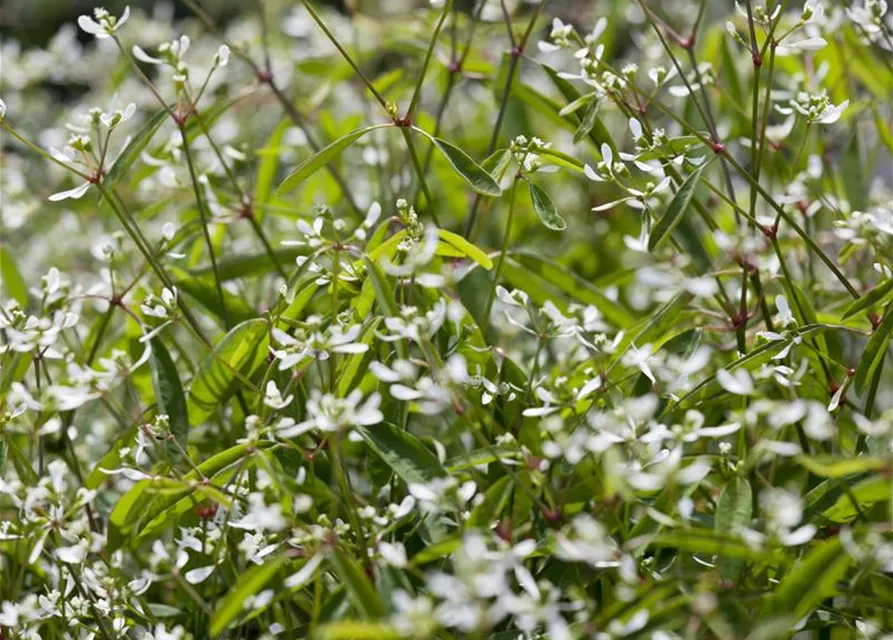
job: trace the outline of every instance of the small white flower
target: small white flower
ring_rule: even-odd
[[[86,182],[72,189],[56,193],[49,196],[48,200],[55,202],[67,199],[80,199],[87,191],[91,185],[91,182]]]
[[[214,63],[216,66],[223,67],[227,66],[230,56],[231,51],[229,47],[225,44],[221,45],[214,57]]]
[[[126,23],[130,16],[130,9],[127,5],[121,17],[117,18],[101,7],[94,9],[94,14],[93,18],[87,15],[81,15],[78,19],[78,24],[83,31],[93,35],[98,39],[103,39],[111,37]]]
[[[716,374],[717,380],[722,388],[731,393],[737,395],[752,395],[754,392],[754,387],[752,379],[746,369],[742,368],[738,368],[733,373],[726,369],[719,369]]]

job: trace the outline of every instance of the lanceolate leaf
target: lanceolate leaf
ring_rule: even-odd
[[[600,106],[600,102],[596,99],[591,99],[587,105],[579,126],[574,134],[573,139],[574,143],[577,143],[590,133],[597,121]]]
[[[266,359],[269,342],[269,333],[266,321],[259,319],[246,321],[235,327],[215,346],[213,354],[208,354],[203,361],[191,385],[187,401],[189,424],[199,426],[212,414],[219,404],[226,400],[237,390],[240,381],[234,372],[238,372],[244,378],[250,378]]]
[[[198,474],[195,469],[185,475],[176,490],[158,494],[152,490],[157,487],[154,479],[140,480],[119,499],[109,516],[109,534],[108,551],[113,551],[120,547],[131,534],[138,533],[141,527],[147,524],[188,495],[200,485],[197,481],[202,477],[213,477],[251,453],[255,445],[239,444],[215,455],[198,465]]]
[[[162,124],[170,115],[163,109],[153,115],[143,126],[140,130],[127,144],[119,155],[103,180],[103,186],[109,191],[113,190],[126,174],[128,170],[140,155]]]
[[[849,487],[839,496],[834,504],[822,513],[823,517],[833,522],[841,523],[850,522],[857,517],[859,513],[871,508],[876,503],[890,499],[893,489],[890,482],[890,478],[882,474],[876,474]]]
[[[741,528],[749,527],[752,514],[753,493],[750,484],[745,477],[737,476],[730,480],[723,490],[718,501],[714,519],[714,528],[717,533],[729,536],[736,536]],[[737,576],[742,565],[741,560],[724,558],[720,563],[720,569],[726,578],[733,579]]]
[[[476,262],[485,269],[489,270],[493,268],[492,261],[483,250],[467,240],[462,236],[444,229],[439,229],[438,234],[441,240],[456,248],[460,254],[468,257]]]
[[[463,151],[451,143],[433,136],[414,126],[413,129],[428,138],[454,169],[469,185],[475,192],[489,196],[499,196],[503,190],[492,176]]]
[[[867,383],[882,364],[893,333],[893,308],[888,308],[885,317],[881,323],[873,332],[865,348],[857,369],[854,384],[857,392],[861,393]]]
[[[481,163],[481,168],[495,178],[498,178],[507,167],[512,158],[511,150],[507,149],[497,149]]]
[[[407,431],[403,431],[391,423],[385,422],[378,425],[358,429],[360,434],[374,453],[380,457],[405,483],[426,483],[435,478],[444,476],[445,472],[437,458],[420,440]]]
[[[380,618],[386,613],[378,593],[363,571],[350,556],[340,550],[335,550],[329,558],[333,569],[346,587],[353,605],[364,618]]]
[[[405,637],[396,626],[381,623],[344,620],[339,622],[332,622],[320,627],[315,637],[319,640],[396,640]]]
[[[172,277],[177,288],[195,300],[216,317],[222,325],[225,316],[212,275],[204,276],[193,276],[181,269],[170,267],[169,272]],[[243,298],[223,289],[223,303],[226,307],[226,312],[231,321],[240,322],[257,317],[257,312],[248,305]]]
[[[272,579],[287,560],[285,556],[278,556],[258,565],[254,565],[242,574],[218,606],[211,617],[209,631],[211,636],[218,636],[244,609],[246,600],[262,590],[267,583]]]
[[[849,553],[843,548],[839,537],[834,537],[820,543],[803,559],[793,568],[781,582],[770,602],[770,612],[780,615],[791,616],[792,620],[798,621],[813,610],[818,604],[836,592],[836,583],[844,577],[853,560]]]
[[[828,478],[838,478],[868,472],[875,472],[888,469],[893,473],[893,459],[887,459],[879,457],[849,457],[825,455],[815,456],[798,456],[796,461],[816,476]]]
[[[28,289],[23,279],[13,256],[6,245],[0,244],[0,287],[7,298],[13,298],[20,304],[23,309],[27,309],[28,305]]]
[[[716,510],[714,527],[717,532],[728,535],[735,535],[740,528],[749,526],[752,513],[752,506],[753,496],[750,484],[746,478],[736,476],[723,488]]]
[[[883,304],[889,299],[893,297],[893,277],[884,281],[867,293],[849,304],[843,314],[842,319],[845,320],[857,314],[870,309],[875,306]]]
[[[320,169],[333,160],[352,144],[360,138],[373,130],[394,126],[389,124],[374,125],[355,130],[329,144],[313,156],[302,163],[278,186],[278,193],[284,193],[292,190]]]
[[[153,386],[155,391],[158,414],[167,414],[171,432],[184,450],[187,442],[189,427],[186,400],[176,367],[170,354],[160,338],[156,336],[151,341],[152,355],[150,360]],[[169,446],[169,453],[175,458],[180,457],[180,451],[174,446]]]
[[[672,199],[661,217],[652,228],[648,244],[649,251],[654,251],[666,237],[670,234],[686,211],[692,199],[705,165],[703,165],[688,176]]]
[[[779,554],[772,550],[762,550],[753,548],[747,544],[739,536],[728,536],[705,529],[688,529],[686,530],[674,530],[659,534],[652,541],[651,546],[670,547],[696,554],[713,555],[718,555],[730,558],[739,558],[744,560],[772,564],[778,562]]]
[[[566,224],[563,218],[559,215],[552,199],[547,192],[533,182],[529,180],[527,182],[532,203],[535,211],[543,224],[548,228],[559,231],[566,229]]]

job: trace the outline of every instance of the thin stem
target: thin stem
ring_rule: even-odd
[[[209,255],[219,302],[221,307],[221,315],[227,330],[231,328],[230,320],[225,298],[223,292],[221,279],[219,274],[215,252],[209,229],[209,220],[194,164],[185,127],[186,126],[180,123],[180,130],[183,142],[183,149],[186,160],[201,221],[202,230]]]
[[[452,0],[448,0],[444,5],[443,10],[436,25],[418,76],[415,88],[410,104],[404,117],[405,122],[410,123],[412,119],[421,96],[424,81],[436,43],[438,37],[446,18],[450,11],[452,6]]]
[[[39,155],[60,167],[78,176],[86,181],[90,181],[93,177],[57,159],[43,149],[22,136],[3,118],[0,121],[0,126],[23,144]]]
[[[515,44],[510,24],[508,26],[509,35],[512,46],[510,53],[511,57],[510,63],[502,93],[497,117],[488,147],[487,155],[492,154],[496,147],[507,110],[509,98],[520,60],[537,21],[545,5],[546,0],[541,0],[529,22],[524,34],[520,41]],[[482,200],[482,194],[476,193],[473,200],[468,220],[463,234],[467,239],[474,230],[479,208]]]
[[[503,266],[508,249],[513,221],[515,204],[516,198],[517,186],[521,178],[520,174],[517,174],[512,183],[509,196],[509,209],[504,233],[502,246],[495,270],[492,286],[487,301],[483,315],[481,332],[485,337],[489,328],[490,317],[496,294],[496,290],[502,273]]]
[[[233,53],[237,57],[250,67],[260,82],[267,84],[283,110],[296,126],[306,137],[308,145],[315,154],[323,147],[315,139],[305,117],[300,113],[292,102],[277,85],[269,68],[265,71],[259,66],[240,48],[227,40],[214,20],[193,0],[181,0],[185,5],[195,14],[208,30],[220,37],[223,43],[227,44]],[[332,163],[327,163],[326,168],[341,190],[352,211],[357,218],[362,220],[365,213],[358,205],[345,179]]]
[[[309,0],[302,0],[304,6],[312,18],[363,82],[372,94],[389,115],[393,115],[393,109],[389,102],[383,97],[349,54],[343,47],[313,7]]]
[[[429,212],[433,220],[438,227],[440,226],[435,209],[435,203],[431,195],[425,179],[425,175],[414,146],[409,127],[400,127],[410,155],[413,167],[419,182],[422,191],[425,197]]]

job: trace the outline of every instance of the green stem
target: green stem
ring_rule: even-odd
[[[410,127],[399,127],[407,146],[415,173],[419,181],[420,187],[425,197],[429,212],[434,222],[438,227],[440,226],[435,209],[435,203],[432,197],[425,179],[425,173],[419,160],[411,135]]]
[[[212,239],[209,230],[209,218],[201,191],[190,148],[184,123],[179,125],[183,144],[183,148],[200,217],[203,235],[208,250],[215,281],[215,286],[221,308],[221,314],[227,330],[232,328],[226,303],[224,296]]]
[[[509,243],[513,220],[517,188],[518,183],[521,178],[519,173],[513,181],[510,191],[509,198],[509,208],[501,251],[496,266],[492,285],[483,315],[481,332],[485,337],[489,328],[491,311],[495,300],[496,291],[501,275]]]
[[[447,0],[444,4],[442,12],[433,32],[416,84],[415,89],[410,104],[404,117],[405,122],[411,122],[421,96],[424,81],[436,43],[438,37],[447,16],[451,10],[452,0]]]
[[[342,46],[308,0],[302,0],[304,6],[312,18],[350,66],[389,115],[393,116],[393,109],[389,102],[383,97],[349,54]]]

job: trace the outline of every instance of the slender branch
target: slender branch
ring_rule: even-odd
[[[433,32],[430,42],[417,79],[413,95],[410,104],[404,117],[404,122],[411,123],[422,92],[424,81],[437,40],[439,34],[446,18],[450,11],[452,6],[452,0],[448,0],[444,5],[443,10]]]

